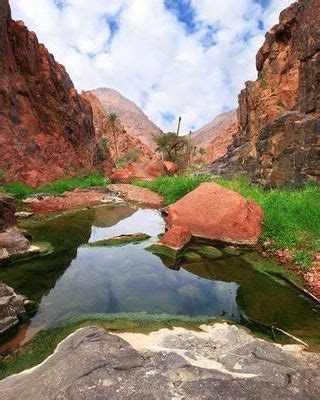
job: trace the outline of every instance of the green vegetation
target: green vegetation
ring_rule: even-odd
[[[186,137],[182,137],[172,132],[167,133],[162,135],[156,135],[153,137],[156,145],[156,151],[161,152],[166,160],[175,162],[182,166],[185,164],[188,157],[189,146],[188,141]]]
[[[24,184],[20,183],[11,183],[0,185],[0,193],[7,193],[12,195],[17,198],[21,198],[27,195],[30,195],[38,193],[59,194],[64,192],[73,190],[78,187],[87,187],[102,186],[110,183],[108,179],[105,178],[97,172],[83,175],[67,179],[58,180],[46,185],[43,185],[35,189],[29,187]]]
[[[83,245],[86,247],[105,247],[118,246],[122,246],[131,243],[136,244],[134,243],[139,243],[143,241],[149,240],[151,238],[149,235],[142,233],[136,233],[138,234],[124,235],[123,235],[115,237],[108,239],[101,240]]]
[[[140,150],[136,148],[132,148],[134,149],[129,150],[118,158],[116,163],[116,167],[119,168],[123,168],[127,166],[130,163],[136,162],[140,160],[142,156],[142,154]]]
[[[261,85],[262,89],[266,89],[267,88],[267,84],[266,81],[262,80],[261,81]]]
[[[223,253],[218,249],[212,246],[201,246],[199,250],[197,251],[198,253],[206,258],[213,258],[211,259],[221,258],[223,255]]]
[[[315,252],[319,250],[320,242],[320,188],[318,185],[311,183],[302,188],[296,189],[276,189],[268,190],[261,187],[253,185],[249,179],[245,177],[231,180],[220,178],[214,178],[202,175],[203,176],[179,177],[181,176],[166,177],[162,177],[152,182],[140,182],[135,184],[148,188],[163,195],[167,204],[172,204],[186,194],[194,189],[202,182],[214,181],[224,187],[238,192],[248,199],[253,198],[263,209],[265,213],[262,240],[272,239],[272,249],[283,249],[287,248],[293,251],[297,265],[303,268],[308,268]]]
[[[104,120],[103,125],[104,129],[110,129],[112,133],[114,150],[115,152],[115,160],[117,160],[118,156],[118,137],[119,129],[121,129],[120,125],[120,121],[117,114],[113,112],[109,113],[107,118]]]
[[[209,317],[196,318],[162,314],[152,315],[145,313],[116,313],[112,314],[99,314],[83,315],[79,317],[71,319],[55,328],[38,333],[34,338],[22,347],[22,350],[15,358],[8,362],[4,362],[0,360],[0,380],[8,376],[32,367],[40,363],[53,352],[57,345],[69,335],[77,329],[86,326],[95,326],[104,328],[106,330],[116,332],[140,332],[147,333],[165,327],[169,328],[179,326],[191,329],[198,329],[198,326],[204,323],[209,324],[217,321],[213,318]]]

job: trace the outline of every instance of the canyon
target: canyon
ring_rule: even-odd
[[[65,69],[21,22],[12,20],[8,0],[0,1],[0,333],[9,334],[0,344],[0,387],[5,399],[152,398],[268,398],[317,399],[319,376],[319,266],[318,239],[314,221],[318,216],[315,184],[313,196],[293,202],[289,195],[299,196],[304,191],[266,191],[263,187],[300,186],[311,180],[320,184],[320,36],[320,0],[299,0],[281,13],[279,23],[268,32],[256,58],[258,80],[246,83],[239,97],[239,107],[218,116],[188,137],[181,150],[182,172],[174,161],[162,161],[153,137],[164,134],[137,105],[112,88],[101,88],[78,93]],[[21,182],[31,187],[95,171],[100,171],[100,182],[61,190],[47,186],[48,192],[16,196],[3,183]],[[288,268],[293,270],[304,257],[316,257],[317,265],[310,265],[308,281],[303,274],[291,280],[293,273],[279,265],[275,249],[292,257]],[[249,175],[257,185],[248,184],[244,191],[241,180],[222,180],[241,174]],[[293,219],[292,214],[306,215],[308,219]],[[178,159],[174,141],[171,153]]]

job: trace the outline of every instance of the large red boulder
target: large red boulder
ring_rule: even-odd
[[[177,251],[181,250],[191,239],[191,233],[189,228],[185,226],[182,226],[174,225],[165,233],[157,244],[159,246],[164,246],[174,250]]]
[[[134,179],[141,181],[145,181],[152,180],[161,176],[168,175],[168,170],[163,162],[155,159],[147,162],[137,163],[130,163],[126,168],[118,170],[113,173],[110,178],[114,181],[118,181],[125,182]]]
[[[178,167],[176,163],[172,161],[164,161],[164,165],[165,165],[168,171],[169,176],[170,175],[173,175],[177,173],[178,171]]]
[[[233,191],[226,189],[215,183],[202,183],[200,186],[169,207],[168,210],[167,222],[171,229],[176,226],[181,226],[188,227],[192,236],[223,241],[225,242],[241,244],[255,244],[258,240],[262,232],[262,223],[264,216],[262,209],[252,200],[247,200],[239,194]]]

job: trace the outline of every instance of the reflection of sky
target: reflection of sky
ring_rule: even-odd
[[[93,224],[91,231],[91,235],[89,241],[92,242],[100,240],[105,239],[124,234],[145,233],[151,236],[155,236],[160,233],[164,232],[164,222],[159,211],[148,209],[138,209],[134,214],[129,217],[122,220],[113,226],[105,228],[106,227],[98,227]]]
[[[51,325],[63,319],[85,313],[146,312],[153,314],[162,313],[195,316],[199,315],[224,316],[238,320],[239,314],[236,299],[238,284],[209,280],[201,278],[182,268],[178,271],[167,268],[162,262],[160,258],[145,250],[148,242],[137,244],[131,244],[120,247],[82,247],[78,248],[76,257],[62,276],[56,281],[55,285],[46,296],[43,296],[37,313],[32,320],[31,328],[41,325]],[[104,228],[92,226],[90,242],[111,237],[115,235],[142,232],[147,233],[153,237],[164,230],[164,224],[159,212],[152,210],[138,210],[134,214],[111,227]]]

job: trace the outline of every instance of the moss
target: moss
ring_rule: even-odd
[[[201,246],[199,250],[197,250],[198,253],[205,257],[215,259],[223,257],[223,253],[218,249],[212,246]]]
[[[227,246],[223,248],[223,253],[226,255],[233,256],[237,256],[241,255],[241,250],[238,248],[231,246]]]
[[[52,253],[53,252],[53,248],[50,243],[40,242],[38,243],[36,242],[31,244],[34,248],[31,248],[29,251],[18,254],[14,254],[12,255],[8,258],[1,261],[0,262],[0,267],[4,265],[8,265],[12,264],[21,263],[32,260],[32,259],[41,257],[46,256]]]
[[[201,260],[201,256],[195,252],[193,251],[187,251],[183,256],[184,259],[188,261],[197,261]]]
[[[163,256],[173,259],[177,259],[182,257],[184,253],[184,251],[182,250],[177,251],[168,247],[162,245],[156,244],[154,244],[150,246],[145,249],[156,255]]]
[[[108,239],[106,239],[86,244],[85,247],[103,247],[118,246],[122,246],[131,243],[137,243],[151,239],[150,238],[150,236],[146,234],[142,233],[138,233],[136,234],[126,235],[122,235]]]
[[[280,275],[286,276],[295,282],[301,284],[301,279],[296,276],[292,271],[286,270],[274,260],[270,257],[271,258],[264,258],[257,252],[247,252],[242,254],[242,258],[251,264],[254,269],[260,272],[265,273],[269,275],[274,279],[281,283],[280,280],[275,278],[277,274],[282,274]]]
[[[157,314],[153,315],[145,313],[116,313],[114,314],[98,314],[84,315],[69,320],[52,329],[40,332],[32,339],[22,347],[16,357],[8,362],[2,361],[0,367],[0,379],[32,367],[40,363],[52,353],[58,344],[74,331],[85,326],[95,326],[104,328],[106,330],[116,332],[135,332],[148,333],[164,327],[170,328],[177,326],[193,329],[198,329],[199,324],[212,324],[218,320],[208,317],[203,317],[195,318],[164,314]]]
[[[267,84],[265,80],[262,79],[261,82],[261,87],[262,89],[266,89],[267,88]]]

